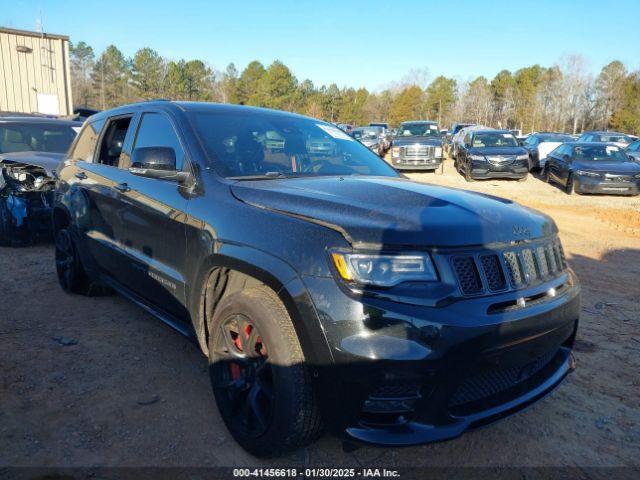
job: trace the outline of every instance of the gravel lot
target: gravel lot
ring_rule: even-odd
[[[510,198],[550,214],[558,222],[568,259],[583,283],[582,323],[576,347],[578,370],[553,394],[526,411],[450,442],[404,449],[363,448],[351,453],[343,453],[340,441],[326,436],[310,447],[279,461],[262,462],[243,452],[229,436],[219,416],[210,389],[205,360],[196,346],[120,297],[86,298],[62,294],[55,277],[52,245],[20,249],[0,248],[0,369],[0,466],[236,466],[240,465],[409,466],[640,466],[640,198],[570,196],[532,176],[525,184],[512,181],[486,181],[467,184],[448,164],[444,174],[416,173],[408,175],[415,180],[470,189]]]

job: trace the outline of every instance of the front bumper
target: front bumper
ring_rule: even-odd
[[[527,160],[518,160],[508,164],[493,164],[487,161],[472,161],[472,170],[471,174],[474,179],[505,178],[516,179],[525,177],[528,173],[529,169]]]
[[[623,195],[636,195],[640,194],[640,179],[633,181],[609,181],[597,178],[577,175],[574,180],[574,190],[580,193],[596,194]]]
[[[414,156],[400,156],[398,157],[392,157],[391,163],[393,167],[399,170],[434,170],[440,168],[443,160],[443,156],[435,157],[422,156],[418,157]]]
[[[325,420],[335,432],[363,442],[390,446],[411,445],[455,438],[467,430],[487,424],[527,407],[554,389],[574,367],[571,351],[578,323],[580,295],[578,286],[572,285],[555,298],[519,309],[506,310],[498,315],[488,313],[491,305],[534,293],[526,290],[484,297],[468,298],[437,306],[414,305],[365,295],[355,297],[332,279],[307,277],[305,282],[313,300],[332,350],[333,365],[318,366],[321,401]],[[557,285],[557,281],[537,286],[536,293]]]

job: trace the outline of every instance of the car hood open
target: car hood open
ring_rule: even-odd
[[[44,169],[48,176],[52,177],[54,176],[53,171],[57,170],[60,163],[64,157],[64,154],[58,153],[27,151],[25,152],[17,152],[0,154],[0,164],[5,163],[18,163],[36,166]]]
[[[290,215],[326,226],[340,232],[354,247],[379,246],[460,246],[483,245],[542,237],[558,232],[554,222],[547,216],[504,199],[467,191],[418,183],[400,178],[356,176],[352,177],[328,177],[240,181],[230,186],[234,196],[245,203],[261,208]]]

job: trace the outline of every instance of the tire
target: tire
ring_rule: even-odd
[[[464,172],[464,176],[466,181],[468,182],[472,182],[475,180],[472,175],[471,172],[470,167],[469,165],[465,165]]]
[[[222,417],[233,438],[247,451],[257,457],[270,457],[279,456],[313,442],[322,434],[321,418],[310,373],[297,336],[287,310],[274,292],[265,285],[238,292],[222,299],[216,308],[209,325],[209,370],[213,391]]]
[[[544,182],[551,184],[550,171],[548,165],[545,165],[544,169],[543,170],[543,178]]]
[[[569,173],[567,180],[567,181],[565,188],[565,192],[569,195],[573,195],[571,194],[575,193],[573,175],[572,173]]]
[[[518,182],[526,182],[528,178],[528,174],[527,174],[521,178],[518,178]]]
[[[61,228],[55,232],[54,240],[55,242],[55,251],[56,271],[59,283],[64,292],[71,294],[77,294],[85,296],[97,296],[108,295],[112,293],[110,288],[96,284],[89,279],[79,257],[77,248],[68,228]]]

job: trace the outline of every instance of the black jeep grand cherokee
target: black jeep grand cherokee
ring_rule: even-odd
[[[102,112],[88,119],[60,169],[54,212],[57,272],[64,291],[84,294],[119,292],[183,333],[193,335],[209,359],[212,387],[223,418],[236,440],[255,456],[277,455],[315,439],[324,427],[358,441],[388,445],[409,445],[452,438],[521,409],[549,393],[573,368],[571,352],[579,317],[579,285],[563,254],[554,222],[546,216],[503,199],[408,181],[365,147],[330,124],[297,115],[247,107],[193,103],[149,102]],[[310,153],[308,138],[320,138],[333,144],[332,155]],[[265,146],[267,137],[283,137],[284,147],[275,152]]]

